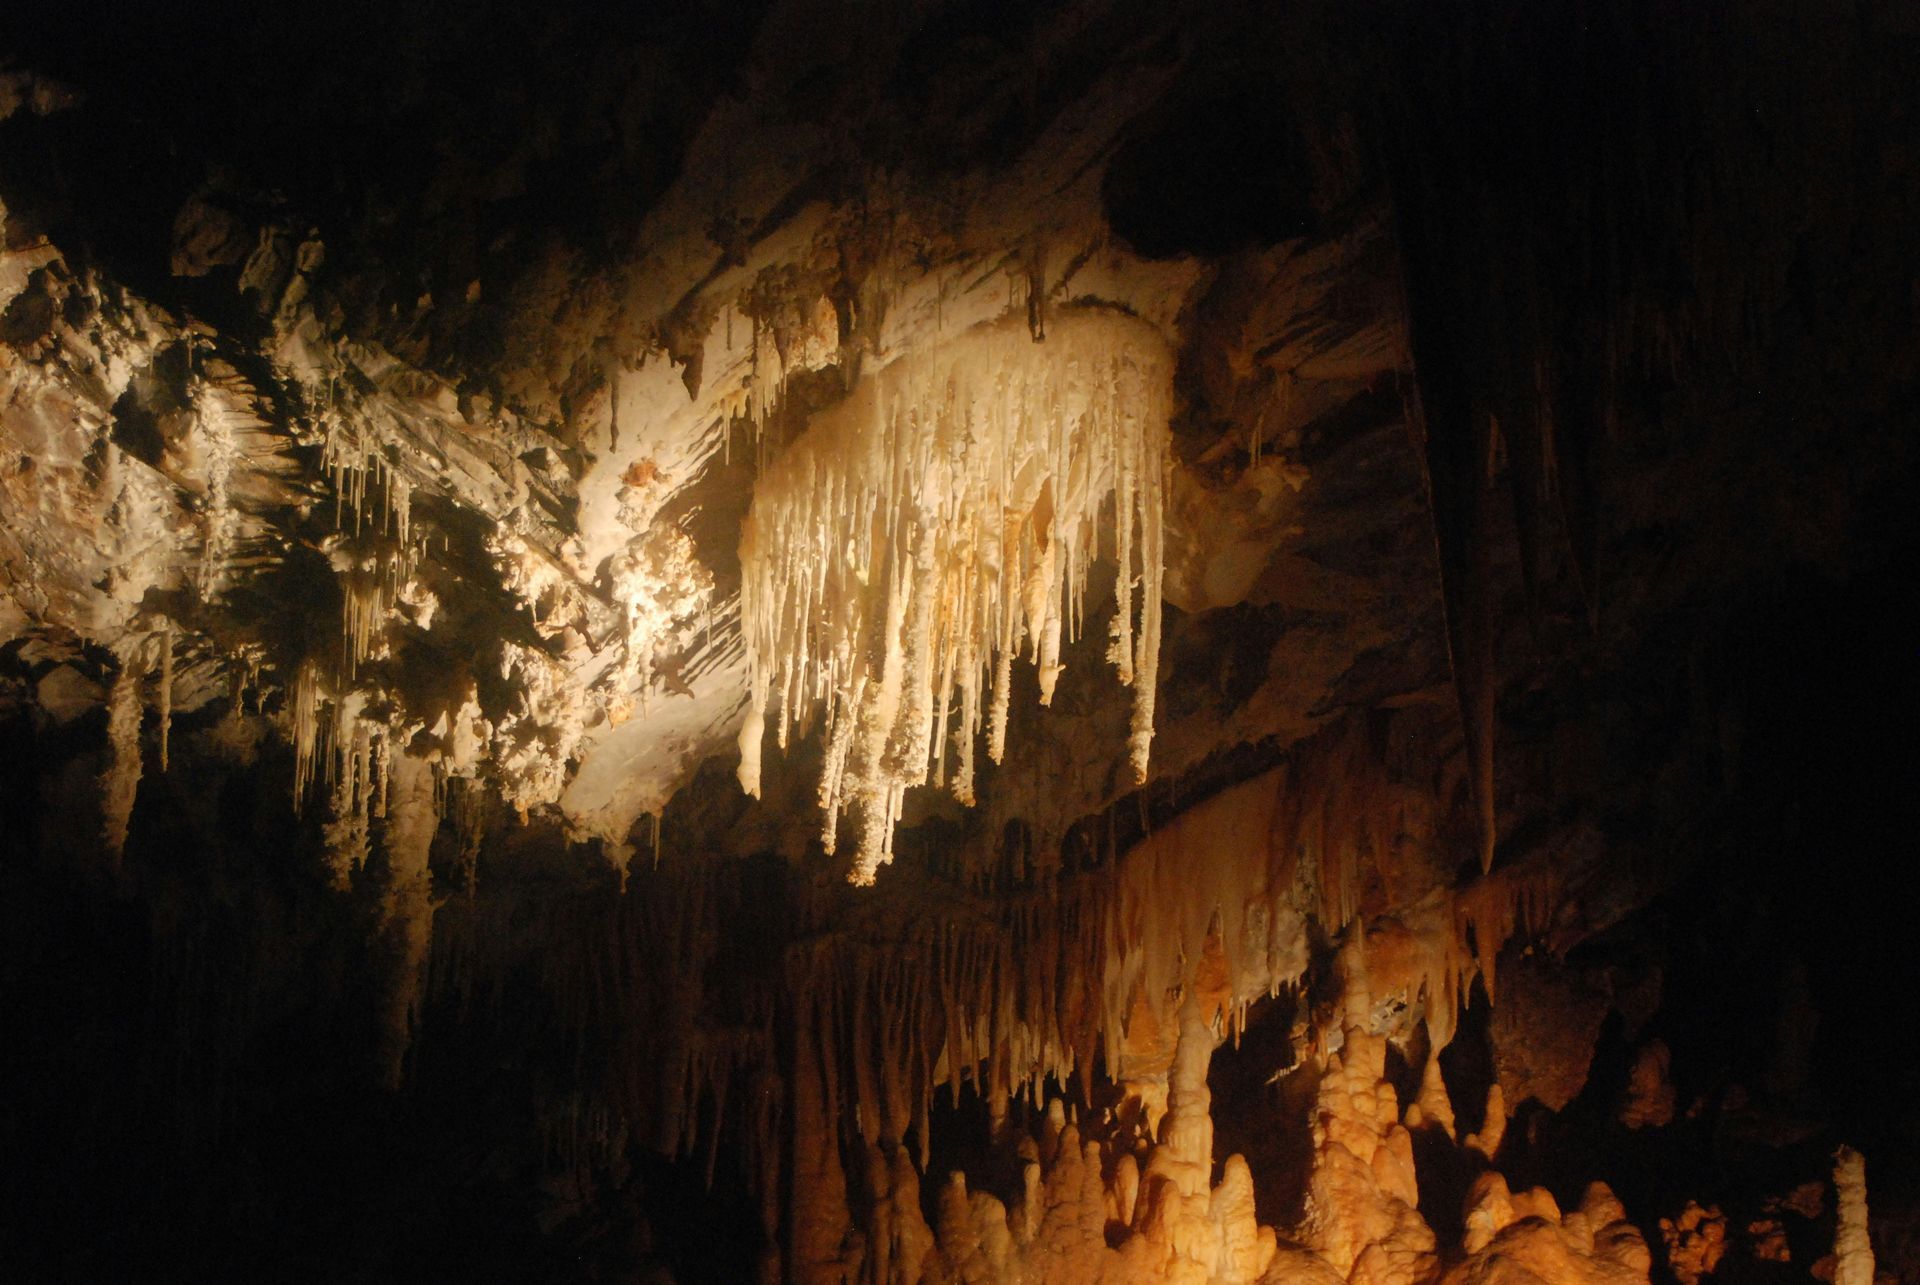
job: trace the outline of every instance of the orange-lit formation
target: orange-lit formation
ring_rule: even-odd
[[[1912,787],[1920,469],[1920,21],[1891,0],[1676,6],[1659,0],[1310,0],[601,3],[84,5],[15,0],[0,23],[0,1154],[0,1281],[425,1281],[1333,1285],[1878,1285],[1920,1277],[1920,1161],[1909,1037],[1920,796]]]

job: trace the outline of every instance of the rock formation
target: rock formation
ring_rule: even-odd
[[[1834,1244],[1834,1265],[1831,1279],[1838,1285],[1870,1285],[1875,1279],[1875,1260],[1868,1233],[1865,1162],[1859,1152],[1844,1146],[1835,1153],[1833,1175],[1837,1220]]]
[[[1566,5],[983,3],[495,4],[252,7],[242,14],[32,4],[0,26],[0,1051],[0,1275],[9,1279],[1066,1281],[1621,1282],[1827,1265],[1852,1285],[1912,1266],[1911,1064],[1898,1042],[1910,908],[1912,637],[1920,158],[1913,19],[1898,4]]]
[[[1467,1259],[1444,1274],[1447,1285],[1478,1283],[1552,1281],[1573,1284],[1647,1281],[1651,1258],[1641,1233],[1625,1219],[1625,1210],[1603,1182],[1590,1185],[1576,1211],[1563,1216],[1551,1195],[1537,1188],[1515,1196],[1497,1172],[1489,1172],[1476,1182],[1467,1216]]]
[[[1668,1268],[1677,1280],[1690,1285],[1716,1272],[1726,1252],[1726,1218],[1717,1207],[1703,1208],[1691,1199],[1676,1219],[1661,1219],[1660,1232],[1665,1245]]]

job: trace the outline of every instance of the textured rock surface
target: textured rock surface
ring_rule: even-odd
[[[1911,662],[1916,296],[1915,25],[1893,4],[1346,6],[762,2],[631,8],[564,0],[544,6],[257,6],[240,15],[36,9],[0,29],[0,1088],[0,1254],[24,1279],[435,1278],[607,1279],[1601,1281],[1706,1273],[1728,1227],[1796,1268],[1832,1248],[1836,1280],[1895,1261],[1904,1169],[1867,1226],[1857,1153],[1840,1161],[1834,1216],[1764,1198],[1824,1172],[1839,1137],[1903,1166],[1915,1089],[1891,1011],[1906,1000]]]
[[[1675,1219],[1661,1219],[1660,1232],[1665,1245],[1667,1266],[1677,1280],[1689,1285],[1715,1273],[1726,1253],[1726,1218],[1717,1207],[1703,1208],[1692,1200]]]
[[[1498,1173],[1489,1173],[1476,1184],[1468,1214],[1468,1258],[1445,1273],[1447,1285],[1472,1283],[1532,1285],[1536,1282],[1599,1283],[1647,1281],[1651,1260],[1644,1238],[1625,1218],[1625,1210],[1604,1183],[1589,1186],[1578,1208],[1563,1217],[1551,1196],[1537,1189],[1514,1196]]]

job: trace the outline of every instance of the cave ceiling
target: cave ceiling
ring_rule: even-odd
[[[1,560],[9,706],[48,728],[105,725],[95,839],[117,854],[143,777],[180,743],[275,776],[343,887],[372,852],[397,757],[494,804],[582,879],[623,881],[637,854],[768,855],[862,884],[899,851],[972,884],[1024,883],[1116,855],[1198,799],[1335,753],[1357,720],[1430,806],[1410,880],[1376,870],[1363,897],[1387,911],[1496,863],[1591,869],[1602,830],[1638,849],[1664,842],[1610,821],[1654,799],[1628,765],[1655,682],[1634,667],[1729,631],[1749,585],[1846,568],[1872,547],[1911,449],[1894,413],[1913,364],[1899,274],[1852,266],[1899,259],[1908,152],[1866,123],[1903,102],[1898,14],[1874,12],[1896,42],[1870,57],[1850,32],[1783,9],[1728,28],[1705,15],[1651,25],[1638,10],[1452,21],[1388,6],[1218,6],[1201,14],[1121,2],[1038,6],[696,5],[646,13],[579,3],[467,15],[369,5],[31,24],[0,71]],[[1576,924],[1640,902],[1665,877],[1657,860],[1611,863]],[[1788,47],[1816,79],[1854,75],[1860,94],[1812,114],[1768,70]],[[1692,755],[1697,730],[1663,734],[1656,754]]]
[[[288,29],[264,18],[212,36],[154,83],[82,92],[47,71],[9,71],[7,230],[7,631],[75,664],[50,689],[106,696],[82,646],[111,652],[186,721],[214,703],[318,720],[303,756],[349,753],[356,722],[600,846],[617,864],[704,762],[735,751],[751,687],[740,621],[740,530],[759,476],[864,378],[977,331],[1016,326],[1046,353],[1046,328],[1131,321],[1166,345],[1180,394],[1165,445],[1164,648],[1183,680],[1153,727],[1152,779],[1171,780],[1234,745],[1298,740],[1340,708],[1435,697],[1448,679],[1420,460],[1403,419],[1410,373],[1393,251],[1339,109],[1300,115],[1263,92],[1243,27],[1077,9],[1025,15],[1009,29],[987,12],[867,14],[857,41],[798,6],[656,28],[562,8],[515,43],[394,13],[361,34],[344,13]],[[1099,641],[1068,641],[1060,699],[1037,711],[1027,655],[1014,668],[1013,733],[978,794],[983,835],[1018,821],[1049,844],[1135,787]],[[819,826],[804,770],[773,751],[765,803],[732,820],[722,844],[797,852]],[[75,172],[76,148],[104,139],[145,170],[136,196],[96,201],[112,174]],[[1114,612],[1111,500],[1088,560],[1104,567],[1084,606],[1094,634]],[[1174,195],[1218,166],[1259,170],[1260,179],[1195,212]],[[263,43],[312,49],[312,76],[269,77]],[[394,61],[375,76],[355,55],[375,33]],[[915,789],[907,820],[957,809]],[[203,73],[219,82],[194,102],[185,82]]]

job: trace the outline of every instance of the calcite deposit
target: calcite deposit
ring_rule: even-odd
[[[1590,1283],[1822,1276],[1849,1285],[1918,1272],[1910,1006],[1914,523],[1920,384],[1920,24],[1897,2],[1266,4],[744,2],[19,7],[0,21],[0,1101],[0,1279],[72,1280]]]

